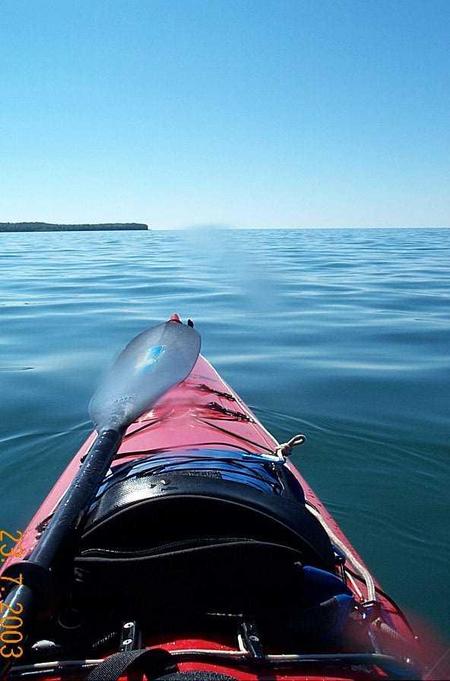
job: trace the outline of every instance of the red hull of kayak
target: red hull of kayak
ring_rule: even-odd
[[[207,360],[200,356],[189,378],[166,394],[151,411],[145,414],[129,427],[112,466],[162,451],[219,445],[223,448],[238,450],[244,446],[247,451],[257,454],[273,453],[279,443],[265,429],[241,399],[221,378]],[[262,669],[256,673],[243,668],[238,670],[233,666],[232,655],[238,652],[231,641],[212,641],[206,640],[146,641],[146,646],[158,646],[177,653],[187,650],[227,651],[231,661],[209,663],[207,653],[203,660],[180,662],[179,667],[181,671],[212,671],[245,681],[260,681],[265,678],[272,681],[293,680],[344,679],[375,678],[355,669],[349,677],[348,672],[341,675],[311,674],[300,674],[284,666],[283,670],[266,672]],[[91,434],[54,486],[24,532],[21,546],[26,555],[34,548],[47,518],[51,515],[78,469],[81,461],[95,438],[95,434]],[[294,466],[288,462],[290,468],[299,481],[304,491],[307,504],[315,511],[333,539],[344,544],[347,555],[347,566],[364,566],[362,561],[323,504]],[[379,604],[391,627],[414,646],[414,639],[400,612],[379,592],[376,584]],[[364,582],[358,578],[348,583],[357,601],[366,600],[368,596]],[[12,557],[3,565],[0,573],[13,562]],[[378,678],[386,678],[381,672]]]

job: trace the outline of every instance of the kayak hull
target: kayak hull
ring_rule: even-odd
[[[165,452],[219,446],[228,451],[244,451],[261,456],[273,456],[280,445],[275,438],[268,432],[249,408],[204,357],[200,356],[190,376],[160,399],[150,411],[144,414],[129,427],[112,464],[112,471],[117,466]],[[244,681],[257,681],[266,678],[272,681],[311,679],[352,679],[383,678],[383,674],[371,677],[363,670],[344,668],[340,671],[326,664],[316,672],[306,666],[304,672],[293,659],[291,666],[287,657],[265,671],[263,666],[256,671],[238,660],[241,653],[231,641],[206,638],[201,639],[151,640],[145,641],[145,646],[162,648],[178,656],[177,661],[179,671],[212,672]],[[339,526],[296,467],[288,460],[286,465],[296,478],[303,489],[307,506],[324,526],[335,545],[345,551],[349,571],[347,584],[357,602],[371,600],[371,592],[362,576],[368,569]],[[95,438],[92,432],[49,493],[24,532],[20,545],[23,559],[33,550],[48,521],[68,487]],[[416,642],[403,614],[391,600],[381,592],[378,584],[373,581],[379,610],[384,619],[399,636],[415,648]],[[0,575],[20,558],[13,556],[2,567]]]

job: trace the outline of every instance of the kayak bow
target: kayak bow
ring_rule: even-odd
[[[112,456],[73,527],[57,545],[45,566],[51,578],[52,600],[41,593],[35,605],[36,616],[28,623],[26,647],[7,675],[12,679],[135,679],[145,672],[152,681],[232,681],[330,679],[421,679],[417,641],[402,611],[380,588],[344,534],[289,458],[292,447],[305,441],[303,435],[281,446],[204,357],[199,356],[189,374],[190,353],[179,374],[167,368],[171,377],[133,410],[121,400],[121,414],[127,413],[124,435],[111,450]],[[27,584],[27,563],[35,563],[64,500],[96,445],[94,432],[80,449],[31,520],[20,542],[25,561],[11,555],[0,572],[0,580],[24,574],[24,589],[39,591],[33,576]],[[127,394],[129,366],[120,357],[115,381],[107,380],[92,402],[92,413],[99,430],[117,428],[117,401],[111,393]],[[153,343],[140,362],[141,369],[154,366],[166,351],[163,343]]]

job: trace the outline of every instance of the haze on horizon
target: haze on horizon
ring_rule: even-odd
[[[190,225],[233,225],[243,227],[325,227],[450,226],[449,38],[450,4],[445,0],[424,0],[361,2],[351,0],[138,0],[128,3],[106,0],[88,2],[3,0],[0,23],[0,222],[39,221],[57,223],[142,222],[156,228],[178,228]]]

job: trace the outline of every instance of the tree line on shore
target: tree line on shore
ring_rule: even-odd
[[[0,232],[28,232],[35,231],[39,232],[54,231],[99,231],[122,230],[148,230],[148,225],[141,223],[111,223],[89,224],[54,224],[42,222],[20,222],[14,223],[8,222],[0,223]]]

